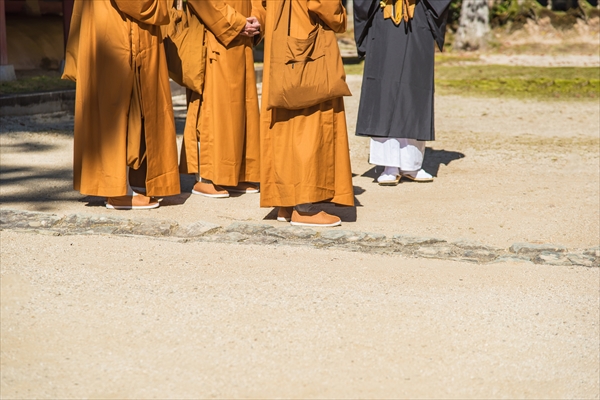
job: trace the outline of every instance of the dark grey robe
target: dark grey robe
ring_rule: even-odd
[[[397,27],[391,19],[383,19],[383,13],[379,6],[379,0],[354,0],[354,16],[355,36],[359,56],[365,56],[365,65],[356,131],[357,136],[405,138],[430,141],[435,139],[434,124],[434,50],[435,42],[442,50],[444,39],[449,0],[417,0],[414,16],[408,23],[402,21]],[[374,17],[369,20],[374,11]]]

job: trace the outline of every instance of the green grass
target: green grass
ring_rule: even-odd
[[[546,99],[598,99],[600,95],[600,68],[552,67],[526,67],[491,65],[485,66],[450,66],[438,65],[436,69],[436,89],[439,93],[484,96]]]
[[[75,83],[71,81],[62,80],[57,76],[49,76],[42,75],[38,76],[18,77],[17,81],[0,82],[0,94],[3,95],[23,93],[28,93],[44,91],[58,90],[75,89]]]
[[[528,98],[545,100],[554,99],[581,100],[600,99],[600,68],[592,67],[529,67],[494,65],[453,65],[458,61],[478,61],[475,58],[439,55],[436,58],[435,76],[436,80],[436,91],[441,94],[454,94],[470,96]],[[362,63],[354,65],[345,65],[347,74],[362,74],[364,67]]]
[[[507,78],[498,78],[494,79],[475,79],[453,80],[436,80],[436,89],[439,93],[446,94],[475,95],[480,95],[496,97],[501,97],[506,96],[520,98],[532,98],[548,100],[551,99],[598,99],[600,95],[600,80],[572,79],[551,79],[545,78],[529,79]]]
[[[346,73],[346,75],[362,75],[364,70],[364,61],[359,62],[361,63],[351,64],[344,64],[344,68]]]

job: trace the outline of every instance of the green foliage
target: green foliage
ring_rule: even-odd
[[[599,17],[600,15],[600,10],[589,3],[588,1],[584,0],[580,0],[579,3],[579,9],[581,12],[583,16],[586,21],[590,19],[590,18]]]
[[[490,25],[493,27],[503,26],[510,23],[512,29],[518,29],[526,23],[527,19],[532,19],[537,20],[543,17],[550,17],[553,26],[557,28],[563,28],[570,27],[575,23],[577,18],[581,18],[587,20],[600,15],[599,9],[593,6],[586,0],[579,0],[579,7],[571,9],[565,12],[557,11],[552,11],[543,6],[536,0],[523,0],[520,5],[518,0],[493,0],[490,9]],[[452,0],[449,7],[448,22],[448,26],[450,30],[455,31],[458,27],[461,9],[463,0]]]
[[[448,28],[454,31],[458,28],[459,19],[463,0],[452,0],[449,6],[449,11],[448,15],[447,24]]]
[[[490,23],[492,27],[500,26],[510,22],[520,27],[525,23],[528,18],[533,19],[537,19],[538,12],[541,10],[546,10],[535,0],[523,0],[520,5],[518,0],[495,0],[493,5],[490,10]]]
[[[61,80],[60,77],[56,77],[41,75],[39,76],[33,76],[24,78],[20,78],[15,81],[8,81],[0,82],[0,94],[4,95],[22,93],[28,93],[44,91],[58,90],[75,89],[75,83],[71,81]]]

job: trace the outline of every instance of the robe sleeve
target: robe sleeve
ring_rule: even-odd
[[[440,51],[443,50],[448,13],[451,0],[424,0],[424,1],[428,23],[433,35],[434,39],[437,44]]]
[[[266,13],[266,0],[252,0],[252,7],[251,16],[255,16],[258,20],[260,24],[260,34],[254,37],[254,43],[257,44],[261,41],[264,36],[265,29]]]
[[[168,24],[170,19],[169,14],[169,0],[113,0],[119,11],[142,23],[153,25],[164,25]]]
[[[61,79],[70,80],[76,83],[77,71],[77,66],[79,51],[80,34],[81,26],[83,2],[75,2],[72,15],[66,49],[65,52],[65,67]]]
[[[369,17],[375,10],[379,6],[379,2],[374,0],[353,0],[354,24],[354,30],[355,40],[359,57],[364,57],[366,53],[366,41],[364,40],[367,36],[370,25]]]
[[[232,40],[236,38],[246,25],[246,17],[239,13],[232,7],[228,5],[222,0],[187,0],[187,3],[206,26],[224,46],[227,46]]]
[[[308,0],[307,2],[308,10],[319,16],[320,19],[336,33],[342,33],[346,31],[347,18],[345,9],[340,0]]]

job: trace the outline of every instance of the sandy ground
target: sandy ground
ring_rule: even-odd
[[[2,231],[1,398],[92,398],[96,399],[153,398],[599,398],[598,309],[598,268],[540,266],[531,264],[497,264],[481,266],[460,263],[287,247],[170,242],[150,239],[82,236],[60,237]]]
[[[486,54],[481,57],[481,63],[485,64],[504,65],[523,66],[550,67],[596,67],[600,66],[600,58],[598,54],[592,55],[542,55],[520,54],[516,55],[496,54]]]
[[[571,248],[584,248],[598,245],[600,232],[599,161],[600,110],[597,102],[525,101],[510,99],[476,98],[453,96],[436,96],[436,117],[437,141],[428,143],[424,168],[437,178],[432,184],[405,182],[396,187],[380,187],[373,181],[377,174],[368,161],[368,140],[353,135],[360,92],[360,76],[349,76],[349,82],[354,95],[346,100],[356,201],[354,208],[326,207],[328,211],[338,214],[343,218],[343,229],[383,233],[387,235],[404,234],[455,240],[461,238],[506,248],[515,242],[551,243],[565,245]],[[58,214],[77,213],[115,215],[115,211],[105,210],[102,198],[84,196],[72,191],[72,116],[67,113],[29,117],[2,118],[0,161],[2,168],[0,201],[2,207],[53,212]],[[189,194],[195,178],[183,176],[181,195],[165,199],[161,208],[136,214],[186,223],[202,220],[224,225],[237,221],[277,224],[274,210],[259,208],[259,195],[246,195],[223,199],[212,199]],[[181,98],[176,98],[177,124],[181,133],[185,114]],[[116,215],[132,217],[133,212],[120,212]]]
[[[1,334],[0,397],[11,398],[599,398],[600,272],[597,268],[542,266],[529,263],[479,265],[298,247],[165,241],[156,239],[98,236],[53,236],[1,230]],[[354,96],[346,100],[357,207],[327,209],[344,217],[342,229],[468,240],[505,247],[515,242],[556,243],[579,249],[599,245],[599,153],[600,111],[597,102],[551,102],[440,96],[436,98],[437,141],[428,144],[425,168],[437,177],[431,184],[403,183],[396,187],[381,187],[373,182],[376,173],[367,162],[368,140],[353,136],[360,88],[359,77],[348,77]],[[104,209],[101,198],[83,196],[71,190],[72,115],[62,114],[0,119],[0,207],[52,212],[169,219],[185,223],[201,220],[227,225],[235,221],[275,224],[273,210],[259,208],[258,194],[215,200],[189,194],[194,178],[184,176],[181,195],[165,199],[160,209],[141,212],[117,212]],[[184,107],[176,98],[177,126],[182,131]]]

